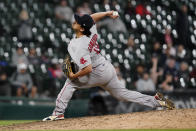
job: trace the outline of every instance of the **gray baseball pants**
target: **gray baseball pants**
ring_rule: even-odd
[[[67,79],[56,100],[56,106],[54,110],[52,115],[55,115],[64,114],[65,110],[67,107],[68,103],[70,100],[75,90],[84,88],[88,88],[92,87],[99,86],[108,91],[111,95],[120,100],[124,101],[133,102],[148,106],[153,108],[157,107],[161,106],[160,105],[156,99],[152,96],[142,94],[136,91],[132,91],[125,88],[120,82],[117,77],[116,72],[113,66],[110,62],[106,61],[105,63],[101,64],[95,68],[93,68],[93,71],[88,75],[87,76],[88,80],[85,82],[81,82],[78,80],[71,81],[70,79]]]

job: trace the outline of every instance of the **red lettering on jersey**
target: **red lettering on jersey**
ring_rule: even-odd
[[[93,36],[89,44],[89,47],[88,48],[89,52],[92,52],[94,46],[94,50],[98,55],[100,53],[99,46],[97,42],[97,35],[96,34],[94,35]]]
[[[82,64],[84,64],[88,61],[86,60],[82,57],[80,60],[81,65]]]
[[[94,50],[98,55],[100,52],[99,46],[97,42],[96,42]]]
[[[96,34],[94,35],[93,36],[89,44],[88,50],[91,52],[92,52],[92,50],[97,40],[97,35]]]

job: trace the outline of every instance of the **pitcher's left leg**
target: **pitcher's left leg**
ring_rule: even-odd
[[[57,99],[56,100],[56,106],[54,110],[52,115],[56,115],[55,116],[57,115],[64,114],[65,110],[67,107],[68,103],[70,100],[73,94],[76,89],[72,86],[72,82],[68,80],[67,80],[64,85],[59,94],[58,95]]]
[[[56,100],[56,105],[54,110],[51,116],[49,116],[43,119],[43,121],[51,121],[64,119],[64,114],[65,110],[67,107],[68,103],[70,100],[73,94],[76,89],[75,90],[75,86],[73,86],[73,83],[68,79],[67,79],[63,87],[58,95],[58,96]]]

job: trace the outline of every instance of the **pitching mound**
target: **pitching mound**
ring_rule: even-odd
[[[145,129],[191,129],[196,128],[196,109],[177,109],[179,110],[174,110],[154,111],[146,112],[134,113],[115,115],[98,116],[94,117],[93,117],[71,118],[63,120],[50,122],[35,122],[23,124],[21,124],[9,126],[0,127],[0,130],[39,130],[60,129]]]

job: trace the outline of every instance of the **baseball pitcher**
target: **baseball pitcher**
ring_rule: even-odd
[[[43,121],[51,121],[64,119],[64,113],[71,98],[74,92],[78,89],[88,88],[93,87],[99,86],[106,90],[112,95],[118,99],[125,101],[138,103],[144,105],[155,108],[160,106],[165,107],[169,109],[173,109],[174,105],[171,101],[163,97],[162,93],[158,93],[154,96],[145,95],[138,92],[129,90],[123,87],[121,83],[118,79],[114,68],[112,64],[103,57],[100,53],[99,45],[97,41],[98,35],[96,27],[96,23],[100,20],[105,17],[110,17],[111,19],[115,19],[119,16],[117,12],[113,11],[109,11],[105,12],[101,12],[90,15],[85,14],[83,15],[74,14],[75,21],[72,25],[72,27],[75,32],[75,36],[70,42],[68,46],[69,58],[65,58],[63,69],[68,78],[67,79],[56,100],[56,106],[51,116],[44,118]],[[70,60],[78,66],[78,71],[73,72]]]

